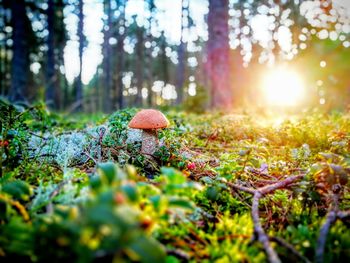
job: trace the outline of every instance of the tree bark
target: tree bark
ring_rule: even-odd
[[[152,54],[152,46],[149,47],[149,48],[145,50],[145,76],[147,84],[148,95],[147,99],[147,103],[148,107],[152,108],[153,106],[153,93],[152,89],[153,83],[153,74],[152,57],[151,52]],[[153,19],[155,15],[155,8],[154,0],[148,0],[148,6],[150,13],[148,20],[149,25],[147,35],[147,41],[152,44],[153,38],[151,31],[152,33],[152,27]]]
[[[54,29],[54,21],[55,13],[54,0],[48,0],[47,17],[47,31],[48,29],[47,46],[48,50],[47,52],[46,75],[46,104],[53,109],[57,108],[55,97],[55,83],[57,79],[55,68],[56,61],[55,60],[55,55],[54,51],[55,47],[54,34],[55,34]]]
[[[209,37],[207,45],[207,64],[209,77],[211,84],[211,107],[218,109],[230,109],[233,104],[233,99],[230,78],[230,54],[229,41],[228,18],[228,0],[209,0],[208,28],[209,32]]]
[[[143,53],[144,45],[144,32],[143,27],[137,27],[136,32],[137,41],[136,48],[136,68],[137,88],[136,106],[141,107],[142,105],[142,90],[144,79],[144,51]]]
[[[4,65],[3,67],[4,63],[4,58],[2,54],[3,54],[3,47],[1,43],[0,48],[0,95],[3,96],[4,94],[4,80],[5,76]]]
[[[10,37],[8,33],[5,34],[4,53],[4,77],[4,94],[6,97],[9,93],[11,85],[10,80],[11,82],[11,73],[10,75],[11,69],[11,58],[10,58],[8,50],[10,50],[10,48],[7,41]]]
[[[79,40],[79,72],[77,81],[76,92],[76,103],[78,103],[78,105],[76,109],[77,111],[81,111],[83,108],[83,95],[82,78],[82,74],[83,52],[85,39],[83,30],[84,28],[84,23],[83,4],[83,0],[79,0],[78,5],[78,18],[79,16],[78,27],[77,32]]]
[[[5,73],[6,75],[5,68],[5,56],[6,56],[3,52],[4,48],[5,50],[6,40],[6,33],[4,29],[5,29],[5,10],[1,1],[0,3],[0,22],[1,32],[4,36],[4,38],[0,43],[0,95],[2,96],[4,95],[5,85]]]
[[[123,27],[125,29],[123,30],[118,30],[117,39],[117,44],[116,51],[117,55],[116,76],[116,91],[115,104],[119,106],[118,107],[119,109],[123,109],[124,107],[123,85],[122,78],[123,78],[124,66],[124,42],[126,34],[125,17],[125,11],[126,1],[128,0],[120,0],[119,3],[120,14],[119,23],[119,27]]]
[[[160,45],[161,55],[162,73],[163,80],[165,84],[166,85],[169,81],[169,76],[168,63],[168,59],[166,55],[166,50],[167,44],[164,31],[162,31],[161,34]]]
[[[11,23],[13,30],[12,41],[13,39],[13,54],[11,63],[12,75],[11,81],[10,100],[14,102],[15,101],[25,101],[25,91],[27,87],[28,81],[29,59],[29,49],[27,37],[28,35],[28,27],[30,27],[30,23],[26,13],[25,4],[25,0],[10,0],[11,18]]]
[[[104,82],[103,89],[103,110],[106,114],[107,113],[111,112],[111,91],[113,84],[112,85],[111,68],[111,46],[109,43],[110,37],[111,39],[112,17],[111,0],[106,0],[105,3],[105,12],[107,16],[107,23],[108,29],[104,31],[104,39],[103,50],[104,54],[103,69],[103,84]]]
[[[186,7],[184,4],[184,0],[182,0],[181,23],[181,32],[180,43],[178,47],[178,62],[176,78],[177,95],[176,104],[181,104],[183,101],[183,94],[185,78],[185,45],[183,37],[184,29],[185,25],[184,24],[184,14],[186,9],[188,13],[188,3]]]
[[[56,77],[55,84],[55,104],[58,110],[63,108],[63,104],[68,98],[63,96],[64,91],[66,83],[65,71],[64,54],[64,49],[66,45],[67,38],[64,20],[64,14],[63,14],[65,6],[65,0],[56,0],[55,3],[55,53],[58,52],[55,55],[56,64],[55,73]],[[61,73],[61,68],[63,68],[65,72]]]

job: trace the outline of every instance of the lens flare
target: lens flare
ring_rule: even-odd
[[[305,88],[302,78],[295,71],[285,68],[275,68],[265,74],[263,78],[261,87],[264,96],[268,104],[275,106],[295,106],[302,101],[304,96]]]

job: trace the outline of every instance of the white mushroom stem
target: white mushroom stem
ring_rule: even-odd
[[[145,154],[153,155],[158,145],[158,141],[157,130],[155,129],[146,129],[142,131],[142,143],[141,152]]]

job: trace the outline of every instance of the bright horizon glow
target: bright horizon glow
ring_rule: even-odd
[[[305,95],[305,87],[302,79],[299,74],[294,71],[287,68],[283,68],[273,68],[263,77],[261,88],[264,96],[268,104],[275,106],[294,106],[300,103]]]

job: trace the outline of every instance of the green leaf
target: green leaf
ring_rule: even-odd
[[[135,202],[138,200],[138,194],[137,189],[134,185],[128,184],[127,185],[123,185],[122,188],[123,192],[126,194],[130,201]]]
[[[106,162],[108,163],[102,163],[98,165],[99,171],[100,171],[102,176],[106,179],[109,184],[111,184],[114,180],[116,178],[117,172],[117,167],[114,163],[110,162]]]
[[[166,259],[166,263],[180,263],[181,261],[175,257],[173,256],[167,256]]]
[[[173,197],[169,199],[169,206],[174,206],[186,209],[194,210],[194,206],[192,202],[187,199],[175,197]]]
[[[162,199],[160,195],[156,195],[151,197],[150,196],[150,201],[151,201],[153,205],[156,210],[159,210],[161,205],[161,201]]]
[[[165,260],[166,254],[162,246],[157,241],[150,237],[144,236],[140,236],[135,242],[131,244],[130,249],[139,256],[141,262],[149,263],[153,263],[164,262]]]
[[[31,193],[31,189],[29,185],[26,182],[17,180],[15,181],[5,183],[2,187],[2,191],[12,196],[13,198],[23,200],[28,200]]]
[[[219,192],[217,187],[213,186],[214,187],[208,187],[206,190],[206,196],[209,200],[214,201],[216,201],[219,197]]]
[[[90,179],[90,185],[92,189],[96,191],[97,190],[102,186],[101,178],[99,176],[95,175],[96,176],[92,176]]]
[[[166,167],[162,167],[161,169],[161,173],[167,177],[170,184],[182,184],[186,182],[186,177],[180,172],[173,168]]]

